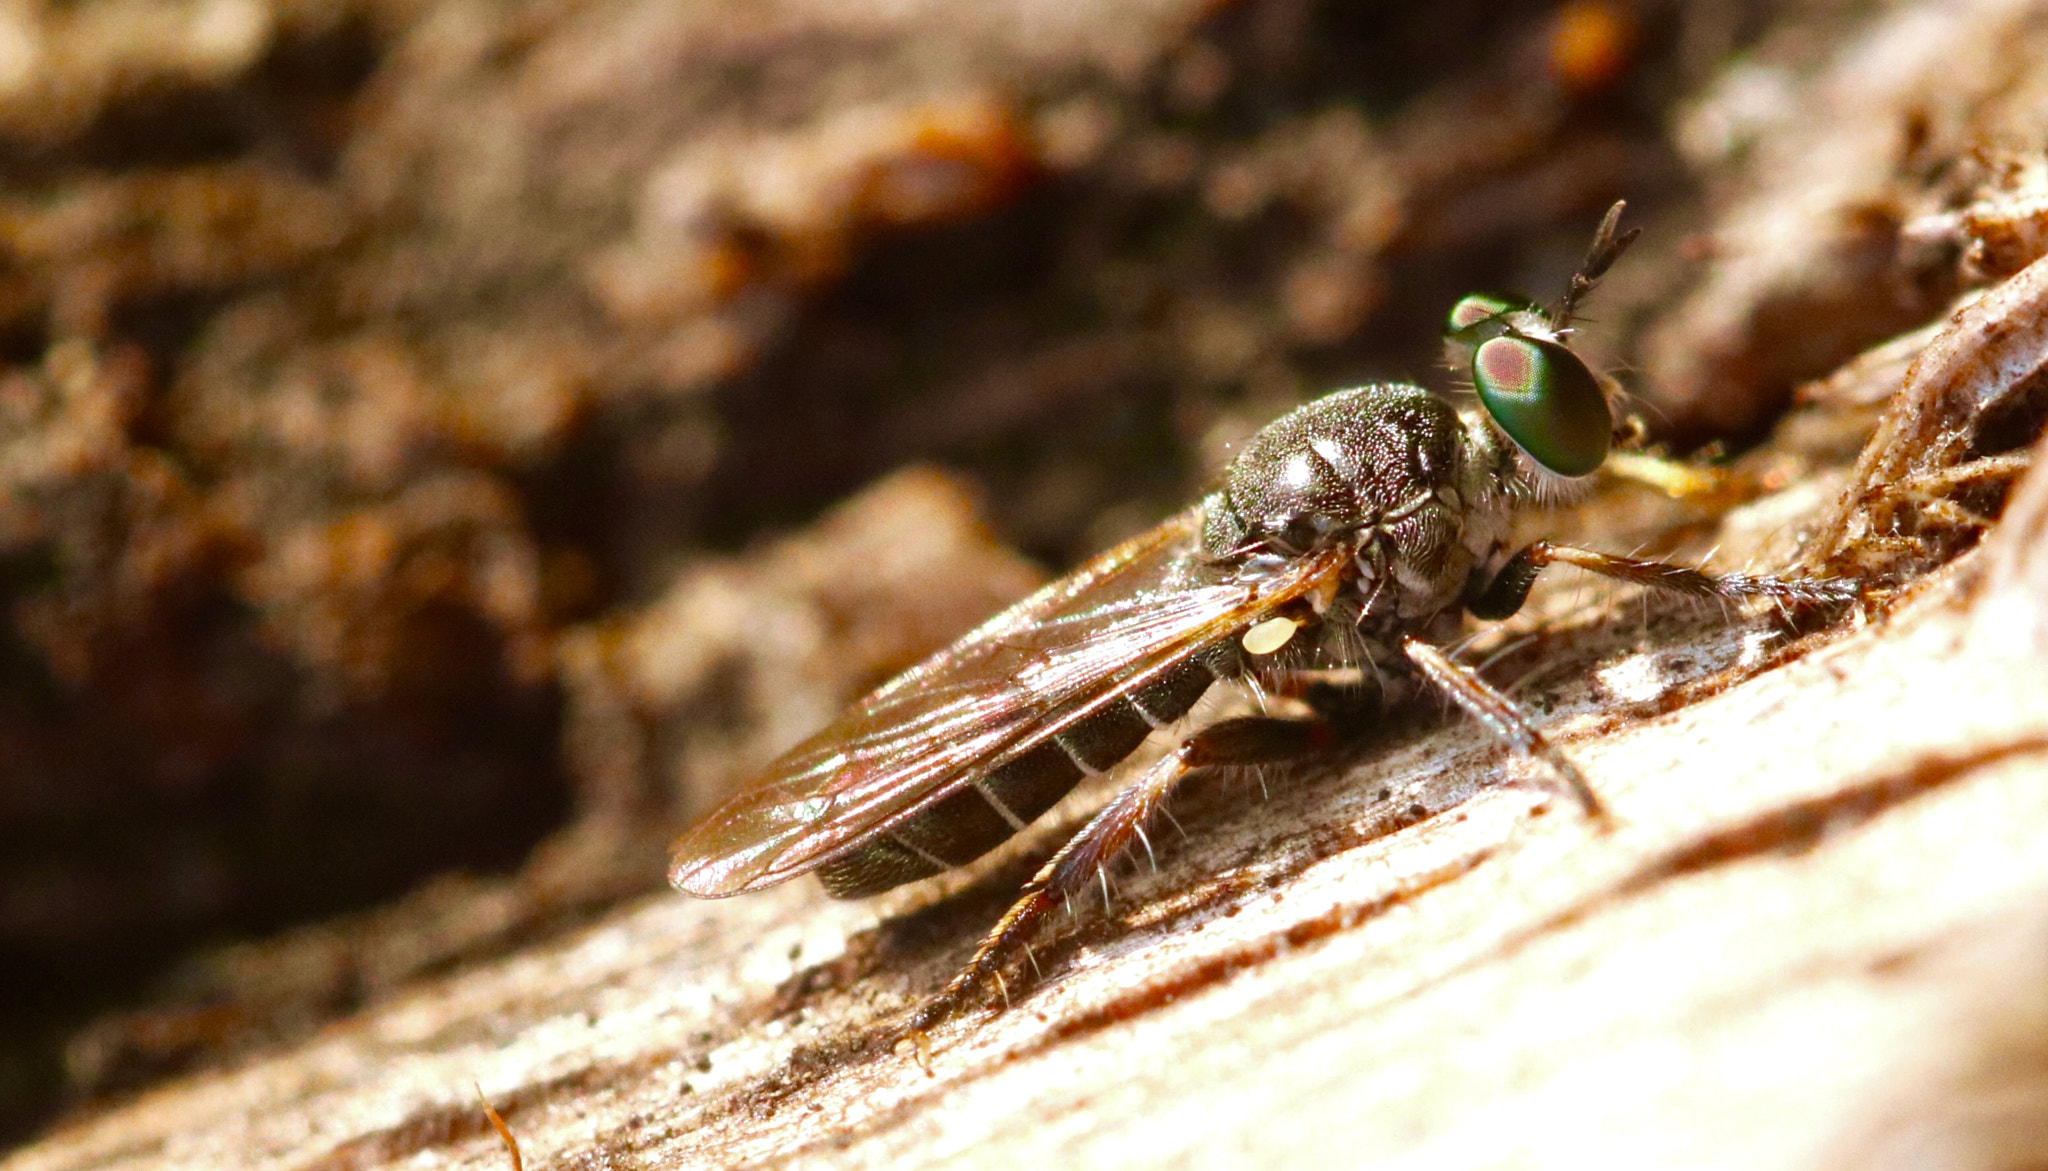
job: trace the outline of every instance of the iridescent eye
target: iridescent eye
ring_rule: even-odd
[[[1608,403],[1593,373],[1563,344],[1513,335],[1491,338],[1476,349],[1471,375],[1479,398],[1486,411],[1508,436],[1540,465],[1561,476],[1576,477],[1591,473],[1602,464],[1611,443],[1612,421]]]
[[[1501,334],[1507,327],[1510,314],[1540,312],[1533,302],[1510,295],[1491,293],[1472,293],[1462,298],[1453,307],[1446,322],[1445,335],[1448,340],[1465,344],[1475,345]]]

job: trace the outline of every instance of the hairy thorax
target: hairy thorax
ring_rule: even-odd
[[[1326,620],[1348,622],[1368,639],[1455,612],[1473,571],[1498,562],[1515,493],[1515,461],[1487,427],[1419,388],[1402,385],[1371,385],[1313,402],[1265,428],[1231,463],[1220,487],[1204,500],[1203,551],[1215,563],[1255,572],[1258,566],[1338,544],[1353,549],[1345,590]]]

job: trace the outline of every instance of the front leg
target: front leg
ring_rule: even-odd
[[[1538,573],[1547,565],[1563,563],[1604,576],[1696,598],[1731,600],[1761,597],[1787,602],[1822,604],[1854,601],[1865,596],[1861,583],[1839,578],[1798,579],[1737,573],[1717,575],[1692,567],[1620,556],[1539,540],[1516,552],[1490,581],[1474,580],[1464,599],[1468,611],[1483,619],[1503,619],[1520,610]]]

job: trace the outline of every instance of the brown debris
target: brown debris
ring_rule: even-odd
[[[1815,535],[1809,563],[1826,571],[1874,577],[1917,573],[1947,561],[1974,542],[2001,512],[2005,491],[2030,462],[2026,450],[2048,421],[2048,257],[2037,261],[1960,309],[1917,355],[1853,473],[1850,490]]]
[[[2043,76],[2030,65],[2048,51],[2048,31],[2030,5],[1988,0],[1941,14],[1911,4],[1821,41],[1796,17],[1682,111],[1676,135],[1694,166],[1717,173],[1709,196],[1714,227],[1687,299],[1642,338],[1643,381],[1681,439],[1756,432],[1781,410],[1795,384],[1824,374],[1862,349],[1927,319],[1954,294],[1961,280],[2000,276],[2012,262],[1997,258],[1962,272],[1955,240],[1928,237],[1924,215],[1968,206],[1987,179],[1972,154],[2040,140]]]

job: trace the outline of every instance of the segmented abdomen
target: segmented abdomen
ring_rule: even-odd
[[[971,862],[1018,832],[1065,797],[1084,776],[1108,770],[1129,756],[1155,730],[1184,716],[1218,677],[1217,666],[1195,657],[1134,692],[1113,699],[1096,712],[991,769],[933,805],[877,833],[817,868],[828,893],[844,899],[867,896]]]

